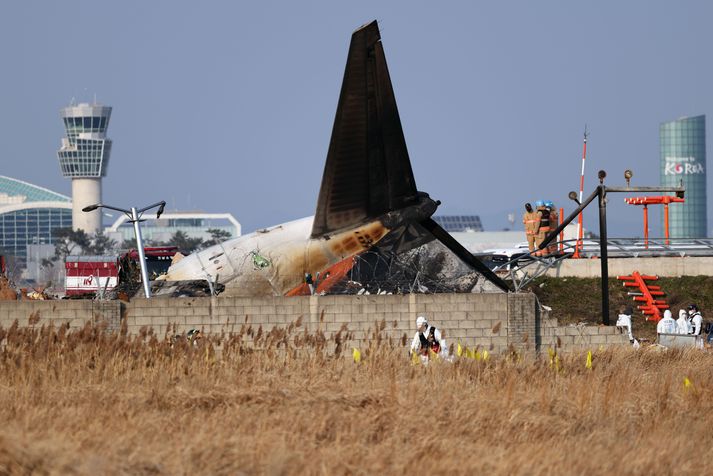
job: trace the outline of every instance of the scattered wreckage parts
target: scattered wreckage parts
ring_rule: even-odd
[[[224,292],[225,286],[219,283],[212,283],[206,280],[188,280],[186,281],[152,281],[151,286],[152,296],[157,298],[164,297],[172,297],[176,298],[187,297],[209,297]],[[140,290],[137,290],[136,297],[142,296]]]

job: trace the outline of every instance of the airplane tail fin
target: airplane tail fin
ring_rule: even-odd
[[[373,21],[353,33],[322,181],[311,237],[322,236],[331,232],[359,224],[393,210],[405,207],[416,199],[417,192],[377,23]]]
[[[312,237],[315,238],[378,218],[389,212],[406,208],[419,202],[419,197],[428,196],[417,191],[378,27],[374,20],[353,32],[337,109],[312,230]],[[438,203],[429,199],[428,205],[433,207],[428,216],[418,219],[419,228],[413,223],[404,232],[415,232],[408,236],[411,247],[426,240],[437,239],[467,264],[505,291],[509,291],[509,286],[469,252],[433,220],[429,218]]]

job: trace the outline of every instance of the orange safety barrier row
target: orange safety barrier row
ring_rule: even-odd
[[[637,306],[637,309],[641,310],[646,317],[646,320],[652,320],[657,322],[662,318],[661,311],[670,308],[664,299],[655,299],[654,296],[660,297],[665,295],[660,286],[647,284],[646,281],[654,281],[658,280],[658,276],[642,275],[637,271],[633,271],[631,276],[617,276],[618,280],[624,281],[623,285],[626,287],[635,287],[639,288],[640,292],[629,292],[628,295],[633,296],[633,300],[637,302],[644,302],[645,304]]]

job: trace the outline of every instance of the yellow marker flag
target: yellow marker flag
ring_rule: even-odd
[[[590,351],[588,351],[585,367],[586,368],[590,370],[592,369],[592,352]]]
[[[420,358],[417,352],[412,352],[412,365],[418,365],[420,362]]]
[[[353,348],[353,354],[352,352],[353,359],[355,363],[359,363],[361,360],[361,353],[359,349],[355,348]]]
[[[687,377],[685,377],[683,382],[684,390],[687,390],[693,386],[693,385],[689,378]]]
[[[461,357],[463,353],[463,349],[459,340],[457,347],[457,349],[456,353],[458,357]]]
[[[549,362],[551,368],[554,364],[554,359],[556,354],[555,354],[554,350],[551,347],[547,349],[549,357]]]
[[[487,361],[489,357],[489,352],[486,350],[484,350],[482,355],[483,359],[483,361]]]

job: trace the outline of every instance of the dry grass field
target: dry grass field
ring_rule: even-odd
[[[202,339],[196,346],[147,334],[135,338],[90,327],[70,333],[63,329],[7,329],[0,331],[3,344],[0,356],[0,474],[588,474],[712,474],[713,464],[706,455],[713,439],[713,355],[706,352],[661,351],[653,349],[604,351],[593,349],[592,369],[585,368],[586,355],[542,356],[491,356],[488,360],[462,358],[453,363],[433,361],[428,367],[412,364],[400,344],[374,338],[371,349],[362,349],[362,361],[356,364],[338,341],[306,334],[297,325],[288,331],[263,332],[244,327],[239,334]]]

